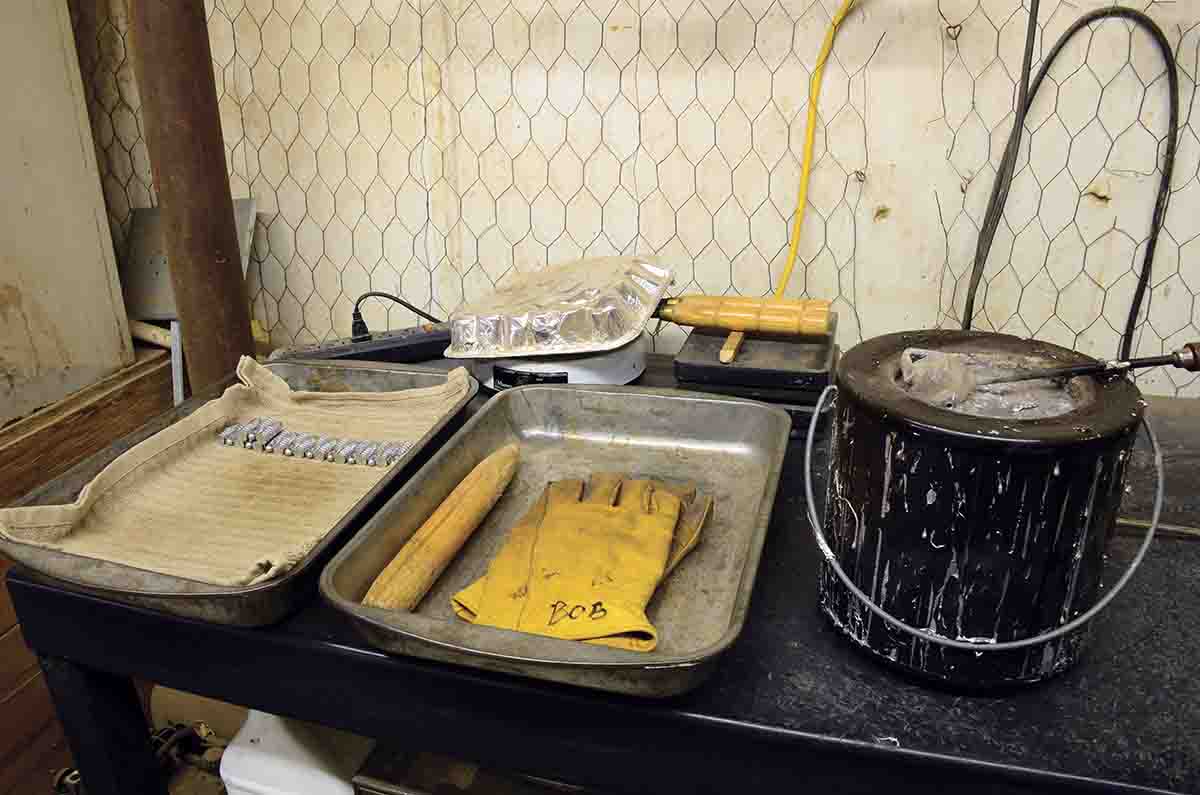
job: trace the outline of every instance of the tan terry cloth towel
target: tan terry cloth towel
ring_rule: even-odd
[[[223,395],[129,450],[104,468],[70,505],[0,509],[0,534],[11,539],[216,585],[245,586],[278,577],[298,563],[387,472],[387,468],[322,462],[222,445],[216,434],[227,425],[264,415],[281,420],[285,429],[375,441],[417,441],[469,390],[470,378],[463,367],[452,371],[444,385],[396,392],[352,392],[330,393],[292,391],[285,382],[249,357],[243,357],[237,371],[241,383],[228,388]]]

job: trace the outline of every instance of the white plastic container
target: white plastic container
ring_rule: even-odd
[[[221,778],[229,795],[353,795],[352,778],[374,746],[373,741],[356,735],[252,710],[244,725],[224,752],[220,767]]]

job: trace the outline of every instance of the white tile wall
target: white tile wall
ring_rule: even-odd
[[[675,264],[679,291],[763,295],[779,284],[799,174],[810,71],[835,0],[209,0],[209,29],[233,191],[258,197],[260,212],[249,283],[254,313],[280,345],[346,335],[352,298],[370,288],[394,291],[440,315],[489,289],[511,272],[590,254],[654,252]],[[980,219],[1009,127],[1027,13],[1019,0],[865,0],[843,28],[825,76],[808,213],[791,294],[835,299],[843,344],[897,328],[957,324]],[[1163,69],[1146,35],[1110,21],[1076,40],[1057,63],[1028,121],[1029,138],[989,263],[978,325],[1055,340],[1094,353],[1114,353],[1147,232],[1166,117]],[[1146,2],[1179,53],[1184,128],[1167,227],[1161,240],[1141,352],[1200,337],[1198,255],[1200,251],[1200,144],[1192,117],[1200,40],[1200,6]],[[71,1],[115,240],[122,243],[130,207],[153,203],[123,0]],[[1042,0],[1040,53],[1076,15],[1102,4],[1096,0]],[[1150,392],[1195,394],[1200,382],[1160,371],[1145,381]],[[411,324],[412,315],[380,303],[366,309],[372,327]],[[659,350],[675,350],[684,332],[668,325],[656,337]]]

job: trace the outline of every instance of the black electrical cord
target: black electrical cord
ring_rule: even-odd
[[[997,175],[981,231],[966,301],[962,327],[970,329],[976,294],[1013,177],[1025,116],[1052,64],[1074,34],[1097,20],[1112,17],[1128,19],[1146,30],[1158,46],[1166,65],[1169,93],[1169,124],[1162,168],[1162,176],[1151,223],[1146,252],[1117,357],[1126,360],[1131,354],[1135,327],[1150,279],[1158,238],[1165,221],[1178,143],[1179,118],[1178,99],[1179,78],[1177,64],[1168,40],[1159,26],[1143,12],[1126,7],[1107,7],[1087,13],[1074,22],[1059,38],[1044,60],[1035,79],[1024,91],[1032,61],[1032,42],[1036,24],[1038,0],[1032,0],[1025,56],[1022,72],[1022,90],[1017,119]]]
[[[976,294],[1010,189],[1014,177],[1016,157],[1024,131],[1025,122],[1034,94],[1030,92],[1030,78],[1037,27],[1040,0],[1031,0],[1021,72],[1019,81],[1015,120],[993,186],[978,239],[971,277],[966,298],[962,327],[966,330],[971,328]]]
[[[443,322],[396,295],[384,292],[370,291],[359,296],[356,300],[353,308],[351,337],[356,341],[368,338],[370,333],[361,312],[361,303],[368,298],[375,297],[390,300],[401,305],[418,316],[434,324],[439,324]]]

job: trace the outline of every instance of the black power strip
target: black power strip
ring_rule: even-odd
[[[374,333],[362,340],[346,338],[318,344],[297,346],[278,350],[270,356],[272,361],[291,359],[331,359],[375,361],[395,363],[415,363],[442,358],[444,352],[450,343],[449,324],[440,323]]]

